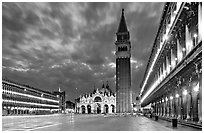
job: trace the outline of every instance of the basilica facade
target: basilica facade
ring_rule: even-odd
[[[116,96],[109,87],[108,82],[105,88],[105,85],[103,84],[101,89],[94,89],[92,93],[88,94],[85,94],[81,96],[77,99],[76,100],[76,106],[75,110],[77,113],[84,114],[92,114],[109,113],[115,113],[116,107]]]

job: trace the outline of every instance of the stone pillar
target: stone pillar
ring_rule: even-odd
[[[191,112],[193,120],[194,121],[198,121],[198,92],[193,91],[192,94],[192,114]]]
[[[110,104],[108,107],[108,113],[112,113],[112,109]]]
[[[167,117],[169,117],[169,110],[170,112],[169,106],[169,102],[170,100],[168,98],[167,105]]]
[[[182,94],[180,92],[178,99],[178,106],[177,107],[178,117],[176,118],[181,119],[182,111],[181,113],[182,109]]]
[[[170,117],[174,116],[173,115],[173,110],[174,112],[173,107],[173,100],[175,99],[170,99]]]
[[[186,114],[187,112],[187,118],[185,119],[189,120],[192,118],[190,118],[191,104],[191,94],[189,92],[186,97],[187,97],[187,109]]]
[[[198,111],[199,123],[203,122],[202,121],[202,73],[199,73],[199,95],[198,93],[199,98],[198,103],[199,101],[198,107]]]
[[[163,104],[163,116],[166,116],[166,101],[164,101]]]
[[[176,111],[175,106],[176,100],[175,95],[172,101],[172,117],[175,117],[176,115],[176,114],[175,111],[176,113],[175,109]]]
[[[86,105],[85,108],[85,114],[88,114],[88,110]]]
[[[79,112],[81,115],[82,111],[82,108],[80,106],[79,108]]]

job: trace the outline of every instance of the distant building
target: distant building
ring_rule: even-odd
[[[93,91],[93,92],[89,94],[85,94],[81,96],[77,99],[76,100],[76,113],[82,113],[82,114],[86,113],[90,114],[91,113],[98,113],[96,114],[105,113],[115,113],[116,111],[116,97],[115,93],[113,93],[109,87],[108,82],[106,86],[105,88],[104,83],[101,89],[97,89]]]
[[[133,105],[133,112],[140,112],[141,111],[141,107],[140,98],[138,97],[136,97],[136,101]]]
[[[74,103],[70,101],[66,101],[65,104],[66,111],[65,112],[67,113],[74,112],[75,107],[75,103]]]
[[[60,99],[59,104],[59,109],[61,113],[65,112],[65,91],[61,91],[59,87],[59,90],[57,91],[55,91],[52,93]]]
[[[5,79],[3,79],[2,82],[2,115],[7,115],[26,114],[42,114],[55,113],[59,111],[59,98],[54,95],[50,92],[45,91],[26,85],[21,84]]]

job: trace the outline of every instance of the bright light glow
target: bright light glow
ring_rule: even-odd
[[[180,97],[179,96],[179,94],[176,94],[176,98]]]
[[[162,102],[164,102],[164,99],[162,99]]]
[[[168,37],[166,33],[163,38],[164,41],[167,41],[168,39]]]
[[[37,99],[49,101],[57,103],[59,103],[59,101],[58,100],[54,100],[40,97],[30,95],[16,92],[13,92],[5,90],[5,92],[11,93],[14,94],[28,97],[32,98],[36,98]]]
[[[171,101],[173,98],[173,96],[170,96]]]
[[[194,38],[197,38],[198,35],[196,34],[194,34]]]
[[[187,90],[184,90],[183,93],[183,95],[187,95]]]
[[[184,48],[182,48],[183,53],[186,49]]]
[[[199,90],[199,83],[197,83],[197,85],[192,89],[196,92],[200,91]]]
[[[168,101],[168,100],[167,96],[165,100]]]
[[[175,58],[175,62],[176,61],[179,59]]]

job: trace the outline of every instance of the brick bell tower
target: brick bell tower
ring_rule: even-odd
[[[116,49],[116,112],[119,113],[128,113],[132,112],[132,99],[131,80],[131,65],[130,61],[131,55],[131,50],[130,35],[128,30],[127,27],[124,14],[124,9],[122,9],[122,12],[120,21],[118,29],[116,34],[117,38],[116,43],[115,41]]]

